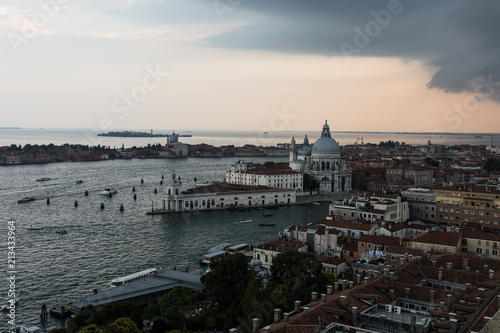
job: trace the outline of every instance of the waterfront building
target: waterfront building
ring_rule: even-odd
[[[289,164],[291,169],[300,172],[310,174],[319,184],[319,192],[323,194],[329,193],[348,192],[351,190],[352,176],[352,171],[341,156],[339,144],[331,137],[329,125],[325,121],[320,138],[311,146],[306,134],[303,144],[298,146],[294,138],[292,138],[290,146]]]
[[[330,257],[336,257],[340,258],[341,249],[338,245],[338,237],[341,233],[341,230],[327,228],[323,226],[312,224],[313,225],[301,226],[293,226],[287,229],[286,234],[292,239],[296,239],[305,243],[308,245],[308,252],[314,253],[318,255]]]
[[[303,174],[293,170],[285,163],[274,163],[267,165],[256,164],[239,160],[232,165],[230,170],[226,172],[226,176],[225,179],[227,183],[254,186],[264,186],[282,188],[292,188],[301,193],[303,189]]]
[[[221,209],[236,208],[242,208],[254,206],[284,205],[296,203],[296,191],[292,188],[275,188],[264,186],[253,186],[233,184],[222,182],[193,188],[182,191],[182,182],[173,174],[171,179],[166,185],[165,195],[162,199],[162,210],[168,212],[178,212]]]

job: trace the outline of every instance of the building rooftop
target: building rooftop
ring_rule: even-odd
[[[412,242],[415,242],[431,244],[436,244],[456,247],[459,243],[462,236],[461,233],[452,231],[442,231],[430,230],[423,233],[417,235],[413,237]]]

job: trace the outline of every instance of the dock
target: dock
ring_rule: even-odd
[[[117,287],[104,290],[82,298],[73,303],[69,304],[69,308],[75,313],[80,309],[89,305],[97,306],[105,304],[123,301],[129,301],[135,305],[139,306],[155,302],[162,296],[176,286],[181,286],[189,288],[195,291],[203,291],[206,287],[200,282],[201,275],[172,270],[164,270],[154,275]]]

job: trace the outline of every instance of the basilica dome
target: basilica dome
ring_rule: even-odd
[[[340,154],[340,148],[338,144],[335,140],[330,137],[326,136],[323,136],[318,139],[314,144],[312,148],[312,153],[315,154]]]

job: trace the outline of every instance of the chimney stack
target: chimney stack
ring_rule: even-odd
[[[308,316],[309,314],[309,307],[305,306],[303,309],[304,313],[304,316]]]
[[[446,304],[447,306],[448,311],[450,311],[451,307],[452,294],[447,294]]]
[[[434,300],[435,290],[430,290],[430,303],[434,303]]]
[[[364,277],[364,284],[365,286],[368,285],[369,279],[368,277]]]
[[[346,306],[347,300],[347,296],[343,295],[341,296],[340,297],[340,304],[342,308],[345,308]]]
[[[406,287],[405,290],[405,298],[409,298],[410,294],[410,288]]]
[[[352,289],[354,285],[354,282],[353,281],[349,281],[349,289]]]
[[[281,314],[282,310],[278,308],[274,309],[274,323],[277,323],[281,321]]]
[[[358,286],[361,282],[361,275],[360,274],[356,274],[356,283]]]
[[[390,295],[390,299],[393,300],[395,299],[395,293],[393,289],[392,289],[389,291]]]
[[[342,281],[342,290],[346,290],[347,288],[347,281],[348,280],[344,279]]]
[[[284,313],[283,321],[286,322],[290,321],[289,320],[290,313],[286,312],[288,313]]]
[[[339,282],[334,282],[334,291],[337,292],[339,291]]]
[[[447,262],[446,266],[447,264],[447,270],[451,270],[452,268],[452,262]]]
[[[335,288],[331,285],[328,285],[327,288],[327,294],[329,295],[333,293],[333,288]]]
[[[489,270],[489,280],[493,280],[494,276],[494,270]]]
[[[434,260],[430,261],[432,262],[432,267],[434,267],[435,269],[436,265],[436,261]]]
[[[294,303],[295,309],[294,307],[295,311],[295,312],[299,312],[300,310],[301,302],[300,300],[296,300]]]
[[[443,275],[443,271],[439,270],[438,275],[438,280],[440,280],[441,282]]]
[[[318,293],[316,292],[311,292],[311,301],[316,301],[318,297]]]
[[[478,288],[479,294],[480,297],[483,298],[484,298],[485,293],[483,292],[485,292],[485,288]]]
[[[253,325],[253,333],[256,333],[258,331],[259,323],[259,318],[254,318],[252,319]]]
[[[484,270],[484,274],[488,274],[489,270],[488,265],[486,264],[482,267],[484,268],[483,272]]]
[[[469,258],[465,257],[463,259],[463,269],[466,270],[467,270],[468,264],[468,259]]]
[[[450,319],[450,333],[456,333],[457,329],[457,324],[458,320],[454,318]]]
[[[359,309],[355,306],[354,306],[350,309],[352,309],[353,323],[354,326],[357,326],[357,309]]]
[[[321,301],[322,303],[326,303],[326,299],[327,295],[325,294],[321,294]]]

